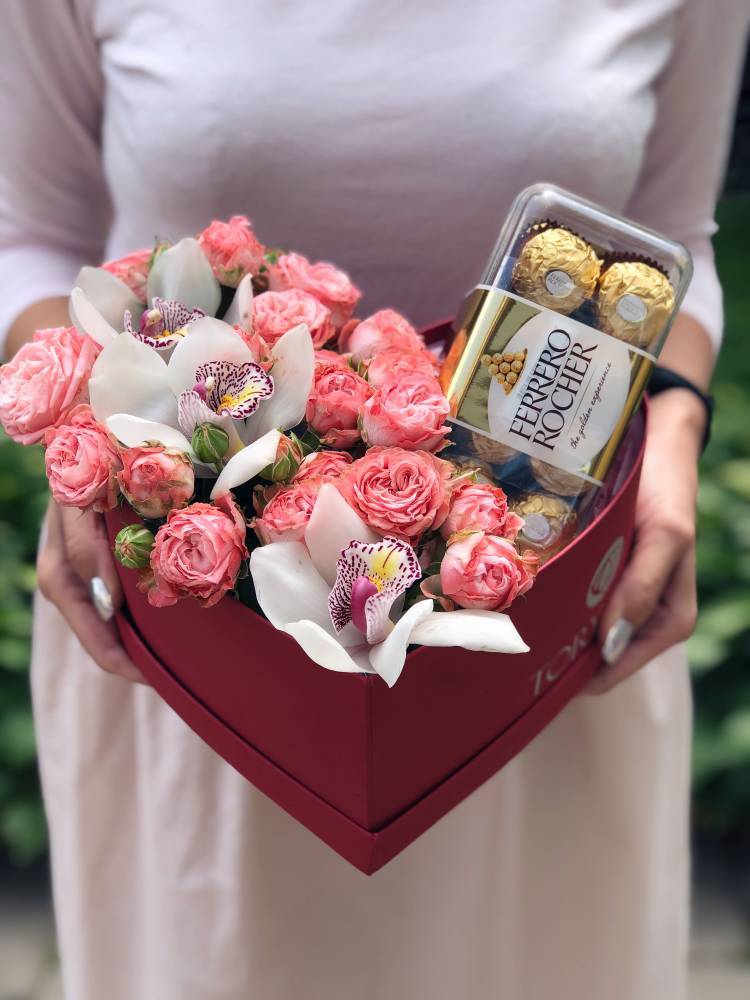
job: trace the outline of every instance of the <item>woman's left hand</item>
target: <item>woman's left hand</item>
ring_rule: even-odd
[[[628,564],[610,599],[600,624],[599,635],[605,663],[584,690],[590,694],[604,693],[629,677],[659,654],[692,634],[696,618],[695,539],[695,507],[697,492],[697,465],[706,414],[699,400],[684,389],[669,389],[651,400],[646,447],[637,503],[634,544]]]

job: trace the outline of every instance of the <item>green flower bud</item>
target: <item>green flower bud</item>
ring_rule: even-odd
[[[132,569],[143,569],[149,565],[150,554],[154,541],[154,534],[141,524],[130,524],[120,530],[115,539],[114,553],[116,557],[124,567]]]
[[[289,437],[281,436],[277,449],[276,457],[273,463],[267,466],[259,473],[259,477],[274,483],[286,482],[292,478],[297,471],[304,455],[304,448],[299,438],[292,432]]]
[[[200,462],[211,465],[219,465],[229,449],[229,437],[226,431],[220,426],[210,423],[197,425],[193,431],[191,444],[194,452]]]

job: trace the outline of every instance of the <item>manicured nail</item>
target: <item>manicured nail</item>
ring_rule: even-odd
[[[111,595],[109,589],[104,581],[101,577],[95,576],[91,580],[89,585],[91,600],[95,610],[102,621],[107,622],[114,616],[114,607]]]
[[[633,625],[624,618],[620,618],[612,625],[607,634],[602,647],[602,656],[606,663],[611,664],[615,663],[622,655],[627,647],[632,637],[633,631]]]

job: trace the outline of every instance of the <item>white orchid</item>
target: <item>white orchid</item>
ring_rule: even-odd
[[[278,629],[293,637],[312,661],[333,671],[378,673],[391,687],[401,674],[409,645],[458,646],[473,650],[520,654],[529,651],[507,615],[485,611],[435,612],[432,600],[420,600],[403,613],[399,613],[400,597],[419,574],[415,552],[405,543],[375,535],[349,506],[331,483],[322,485],[302,542],[276,542],[254,549],[249,563],[258,602],[266,617]]]
[[[70,318],[78,329],[88,334],[103,347],[111,342],[125,329],[156,350],[168,351],[189,332],[192,324],[203,316],[215,316],[221,302],[221,288],[203,251],[195,238],[185,238],[159,254],[150,271],[147,282],[147,302],[146,307],[125,283],[102,267],[82,267],[70,297]],[[249,325],[252,313],[252,278],[247,274],[239,284],[224,319],[230,325],[237,323]]]
[[[93,414],[128,448],[150,440],[186,451],[195,461],[190,442],[193,429],[201,422],[215,422],[226,430],[230,440],[229,459],[216,482],[212,496],[226,492],[253,477],[275,458],[280,430],[287,430],[302,421],[313,377],[314,350],[309,331],[304,324],[290,330],[277,341],[272,350],[270,375],[258,364],[250,348],[232,327],[221,321],[205,316],[194,323],[188,335],[180,339],[168,359],[127,332],[119,334],[104,348],[95,363],[88,386]]]

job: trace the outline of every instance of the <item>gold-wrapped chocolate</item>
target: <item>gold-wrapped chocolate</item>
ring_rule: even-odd
[[[512,290],[521,296],[542,306],[567,314],[571,313],[594,295],[601,268],[601,263],[595,251],[585,240],[566,229],[558,227],[544,229],[529,238],[522,247],[513,271]]]
[[[597,309],[600,328],[605,332],[638,347],[647,348],[654,345],[673,310],[675,298],[671,283],[661,271],[641,261],[619,261],[609,265],[600,276],[597,297]]]
[[[594,484],[573,473],[568,472],[537,458],[531,458],[530,463],[532,471],[537,483],[545,490],[557,495],[570,497],[582,495],[590,490]]]
[[[472,432],[471,437],[472,446],[479,458],[491,465],[502,465],[519,455],[518,451],[512,447],[480,433]]]
[[[577,515],[570,505],[559,497],[530,493],[517,498],[511,505],[511,510],[524,518],[524,526],[515,541],[520,551],[531,550],[539,555],[540,563],[544,562],[562,549],[574,537],[577,519]]]

